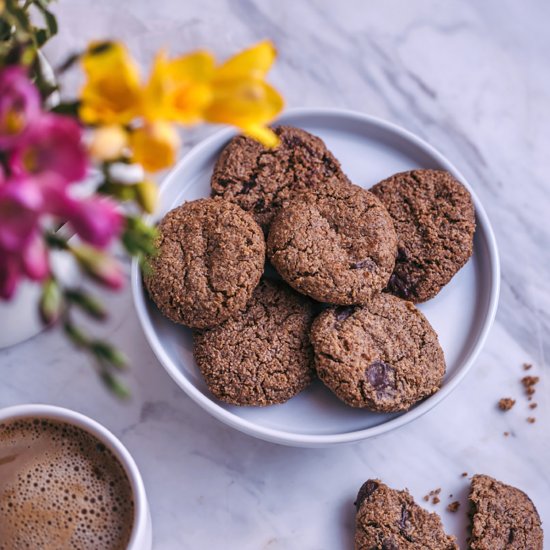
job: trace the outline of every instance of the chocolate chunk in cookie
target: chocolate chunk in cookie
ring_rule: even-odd
[[[158,251],[150,260],[151,272],[144,276],[144,282],[152,299],[163,314],[174,322],[197,328],[211,327],[221,323],[245,307],[259,281],[264,268],[265,254],[265,244],[262,231],[250,215],[234,204],[218,199],[202,199],[183,204],[168,213],[159,224]]]
[[[421,312],[412,304],[384,292],[375,296],[367,305],[357,306],[353,309],[329,308],[319,315],[312,327],[311,336],[315,357],[315,365],[318,376],[340,399],[351,406],[366,408],[375,411],[390,412],[407,410],[418,401],[436,392],[440,387],[445,370],[445,360],[435,332]]]
[[[455,539],[444,532],[442,522],[437,514],[428,512],[416,504],[410,494],[406,491],[393,490],[379,480],[367,480],[359,491],[355,505],[357,510],[356,515],[355,550],[459,550]]]
[[[397,174],[375,185],[371,190],[384,204],[392,217],[398,237],[398,253],[395,267],[387,289],[398,296],[416,303],[431,299],[444,287],[472,255],[475,226],[475,214],[472,198],[467,189],[448,172],[433,170],[415,170]]]
[[[534,505],[527,495],[518,489],[500,482],[486,475],[475,475],[472,480],[469,498],[471,507],[471,529],[470,550],[492,550],[496,549],[523,550],[543,550],[543,534],[540,517]]]
[[[383,205],[374,195],[358,186],[329,183],[321,190],[309,191],[296,194],[292,202],[278,213],[272,223],[268,237],[268,255],[273,265],[285,280],[297,290],[319,301],[334,304],[348,305],[364,303],[385,287],[393,270],[396,251],[396,236],[391,219]]]
[[[323,187],[327,181],[332,180],[347,184],[348,180],[341,170],[340,164],[321,139],[301,129],[287,126],[280,126],[273,129],[280,139],[280,143],[276,148],[267,149],[255,140],[242,136],[238,136],[232,139],[222,152],[215,166],[211,181],[212,194],[233,202],[252,214],[258,223],[267,231],[271,221],[278,209],[285,205],[295,191]]]
[[[219,399],[230,404],[262,406],[285,402],[308,386],[313,377],[312,352],[309,339],[309,332],[313,316],[312,303],[283,284],[263,280],[254,292],[253,296],[244,312],[221,325],[205,331],[197,331],[194,336],[194,353],[196,361],[211,392]]]

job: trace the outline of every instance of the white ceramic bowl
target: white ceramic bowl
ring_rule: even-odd
[[[441,390],[403,414],[378,414],[345,406],[317,381],[306,391],[284,404],[265,408],[231,406],[223,404],[211,396],[193,359],[191,331],[170,322],[161,315],[144,291],[139,266],[134,262],[132,273],[132,286],[136,309],[147,339],[158,359],[178,385],[206,411],[231,426],[253,436],[283,444],[312,447],[358,441],[390,431],[419,417],[440,402],[455,389],[473,364],[487,336],[497,309],[500,275],[497,248],[491,225],[481,204],[472,189],[454,166],[431,146],[409,132],[390,123],[359,113],[329,109],[302,109],[287,112],[277,122],[303,128],[321,137],[342,164],[344,170],[353,182],[367,188],[396,172],[418,168],[446,169],[464,183],[472,194],[476,210],[477,226],[474,242],[474,253],[470,260],[436,298],[419,306],[438,333],[446,357],[447,371]],[[225,129],[197,145],[172,171],[161,186],[161,206],[156,219],[182,202],[208,196],[210,191],[209,183],[214,163],[223,147],[235,133]]]
[[[128,477],[133,492],[134,504],[134,522],[131,537],[126,550],[152,550],[152,527],[149,507],[142,479],[136,464],[127,450],[117,438],[103,426],[90,418],[71,410],[54,406],[38,404],[26,404],[0,409],[0,422],[29,418],[50,419],[76,426],[91,434],[111,450],[123,467]]]

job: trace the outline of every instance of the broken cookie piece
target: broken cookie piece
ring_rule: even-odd
[[[412,497],[406,490],[402,491],[393,490],[379,480],[370,479],[364,483],[359,492],[355,503],[357,511],[356,516],[355,550],[415,550],[419,549],[430,550],[458,550],[455,539],[445,533],[439,516],[434,513],[430,513],[415,503]]]
[[[475,475],[472,480],[471,488],[469,497],[470,501],[471,529],[470,550],[493,550],[497,549],[516,550],[543,550],[543,534],[540,517],[534,505],[527,495],[518,489],[500,482],[486,475]]]

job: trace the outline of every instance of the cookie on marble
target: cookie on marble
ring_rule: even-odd
[[[194,332],[194,357],[211,393],[220,400],[234,405],[263,406],[285,402],[306,388],[312,380],[314,373],[309,333],[313,316],[312,302],[295,292],[285,284],[262,280],[245,310],[239,315],[212,329]]]
[[[543,550],[543,534],[540,517],[533,503],[525,493],[518,489],[500,482],[486,475],[475,475],[472,480],[469,498],[471,507],[471,527],[470,550],[492,550],[496,549],[519,550]]]
[[[270,149],[264,147],[255,140],[240,135],[232,139],[222,152],[215,166],[211,180],[212,194],[233,202],[252,214],[266,232],[273,217],[280,208],[285,205],[295,191],[322,187],[328,179],[348,184],[348,179],[343,173],[339,163],[320,138],[298,128],[287,126],[278,126],[273,129],[280,139],[280,143],[276,148]]]
[[[288,206],[280,210],[272,222],[267,241],[268,257],[283,279],[300,292],[322,302],[344,305],[365,303],[386,286],[394,267],[397,239],[391,218],[382,203],[370,192],[355,185],[346,185],[330,182],[321,189],[312,190],[296,194]]]
[[[444,531],[440,517],[435,513],[430,513],[416,504],[412,497],[406,490],[398,491],[390,488],[379,480],[370,479],[364,483],[360,489],[355,503],[356,511],[355,550],[458,550],[458,546],[454,537],[447,535]]]
[[[158,226],[159,236],[156,244],[158,253],[150,258],[150,271],[144,277],[144,282],[149,294],[161,312],[172,321],[194,328],[203,328],[217,325],[244,309],[261,277],[265,260],[265,243],[262,230],[249,214],[236,205],[220,199],[202,199],[186,203],[167,213]]]
[[[384,412],[406,411],[416,403],[439,390],[445,370],[445,360],[437,335],[423,314],[411,303],[387,293],[381,293],[372,298],[367,305],[350,307],[334,307],[327,309],[316,318],[310,333],[315,356],[315,367],[320,380],[349,406]]]
[[[433,170],[414,170],[396,174],[374,186],[371,190],[384,204],[392,217],[398,237],[398,252],[394,271],[390,279],[388,290],[399,297],[418,303],[431,299],[447,284],[472,255],[475,226],[475,215],[473,201],[467,189],[448,172]]]

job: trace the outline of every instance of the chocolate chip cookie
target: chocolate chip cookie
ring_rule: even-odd
[[[413,304],[386,293],[376,295],[366,306],[329,308],[319,315],[312,326],[311,336],[315,357],[315,365],[318,376],[339,398],[350,406],[366,408],[373,411],[390,412],[407,410],[418,401],[436,392],[440,387],[445,370],[445,359],[437,335],[425,317]]]
[[[475,226],[475,214],[472,198],[467,189],[448,172],[433,170],[414,170],[397,174],[375,185],[371,190],[386,206],[394,222],[398,238],[398,253],[394,270],[388,286],[389,292],[416,303],[431,299],[444,287],[472,255]]]
[[[385,287],[393,270],[396,251],[396,236],[390,216],[380,201],[370,192],[352,184],[344,185],[332,182],[326,184],[323,189],[312,190],[296,194],[290,204],[279,212],[272,222],[267,241],[268,256],[273,265],[284,279],[294,288],[318,301],[344,305],[364,303]]]
[[[249,214],[236,205],[220,199],[202,199],[183,204],[169,212],[158,225],[159,235],[156,245],[159,252],[150,259],[151,272],[144,276],[145,285],[152,299],[163,314],[172,321],[191,327],[202,328],[216,326],[245,307],[259,281],[264,268],[265,254],[265,243],[262,230]]]
[[[323,186],[327,180],[334,180],[347,184],[348,180],[341,170],[340,164],[321,139],[301,129],[287,126],[280,126],[273,129],[280,139],[280,143],[276,148],[268,149],[252,139],[242,136],[238,136],[232,139],[222,152],[215,166],[211,181],[212,194],[233,202],[252,214],[256,220],[266,231],[274,215],[278,209],[287,203],[293,192],[306,189],[315,189]]]
[[[459,550],[455,539],[444,532],[442,522],[437,514],[428,512],[416,504],[410,494],[406,491],[393,490],[379,480],[370,479],[364,483],[359,492],[355,503],[356,515],[355,550]]]
[[[527,495],[518,489],[500,482],[486,475],[475,475],[472,480],[470,495],[472,530],[470,542],[470,550],[492,550],[496,549],[523,550],[543,550],[543,534],[540,517],[534,505]]]
[[[306,388],[313,379],[312,352],[309,339],[309,331],[313,317],[312,303],[283,284],[263,280],[256,289],[247,307],[243,313],[210,330],[197,331],[194,336],[194,355],[197,363],[211,392],[219,399],[230,404],[263,406],[285,402]]]

